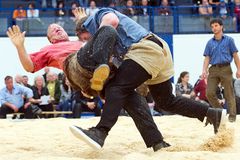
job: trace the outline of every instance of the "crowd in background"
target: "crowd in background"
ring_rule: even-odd
[[[61,17],[68,16],[73,17],[72,10],[78,7],[82,7],[86,8],[87,14],[91,15],[97,11],[101,7],[110,7],[120,11],[125,14],[130,16],[139,15],[148,15],[152,14],[161,15],[169,15],[173,14],[173,9],[170,7],[177,6],[195,6],[194,8],[190,8],[191,12],[195,14],[206,15],[204,16],[216,14],[219,15],[223,18],[225,18],[229,15],[235,14],[236,19],[234,20],[239,22],[240,10],[240,0],[195,0],[184,0],[180,1],[172,0],[159,0],[155,1],[151,0],[142,0],[138,1],[134,0],[105,0],[107,1],[101,0],[79,0],[68,2],[64,0],[42,0],[34,2],[30,2],[26,1],[26,4],[20,4],[13,12],[12,19],[31,18],[37,18],[41,16],[39,10],[42,10],[47,12],[46,8],[50,9],[52,7],[55,11],[55,15],[51,15],[54,16]],[[161,7],[156,9],[151,10],[147,7]],[[189,10],[189,8],[183,8],[183,10]]]
[[[37,75],[34,80],[33,84],[29,84],[27,75],[16,75],[13,79],[13,88],[20,85],[20,86],[31,89],[32,94],[32,98],[30,108],[32,108],[32,112],[33,114],[28,117],[22,117],[25,118],[39,118],[34,115],[34,112],[37,112],[36,107],[42,111],[69,111],[73,114],[59,115],[68,118],[80,118],[82,113],[85,112],[90,113],[88,112],[94,113],[91,115],[100,116],[101,114],[101,110],[104,104],[104,100],[99,97],[90,97],[82,92],[73,90],[70,85],[63,73],[58,74],[51,72],[49,67],[44,68],[45,73],[42,75]],[[206,94],[207,82],[207,78],[201,78],[201,75],[194,85],[189,83],[189,72],[183,71],[179,76],[176,84],[173,84],[173,93],[177,96],[181,96],[195,100],[209,105],[209,103]],[[154,108],[155,103],[146,85],[142,85],[135,90],[140,94],[145,97],[147,101],[152,115],[167,115],[172,113],[165,112],[164,110],[160,111],[155,111]],[[233,79],[237,110],[237,114],[240,114],[240,79]],[[224,108],[228,109],[227,103],[224,97],[224,89],[220,82],[216,92],[219,104]],[[12,102],[4,93],[8,87],[8,82],[5,77],[5,85],[7,86],[1,89],[0,93],[1,107],[7,101]],[[48,102],[43,104],[42,100],[43,95],[48,97]],[[25,99],[27,95],[23,95],[22,99],[24,100],[23,106],[30,102]],[[42,115],[41,118],[52,118],[53,114]],[[123,110],[121,115],[127,115],[127,113]],[[6,115],[2,115],[0,114],[0,118],[6,118]]]
[[[5,118],[8,113],[18,112],[22,112],[26,114],[24,118],[49,118],[53,117],[53,114],[42,115],[41,112],[66,111],[72,112],[72,114],[67,114],[62,116],[69,118],[80,118],[82,112],[93,112],[95,116],[101,116],[101,109],[103,105],[104,100],[99,97],[90,97],[82,92],[80,91],[74,91],[71,87],[66,77],[61,73],[57,74],[50,71],[49,66],[44,68],[45,73],[42,75],[37,75],[34,79],[33,84],[29,84],[28,80],[28,76],[24,75],[14,75],[16,77],[6,76],[4,80],[6,85],[0,91],[0,118]]]
[[[207,77],[203,78],[202,79],[201,75],[194,85],[190,84],[189,81],[190,75],[189,77],[189,72],[185,71],[181,73],[175,86],[175,92],[176,96],[182,96],[188,98],[193,99],[202,103],[209,104],[206,91],[207,87]],[[226,101],[224,97],[224,87],[223,87],[220,82],[219,84],[216,91],[216,95],[218,99],[218,103],[222,106],[222,108],[228,109],[228,106]],[[237,111],[238,114],[240,114],[240,79],[233,79],[233,83],[235,95]]]

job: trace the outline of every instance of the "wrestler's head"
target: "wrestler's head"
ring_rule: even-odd
[[[66,41],[70,41],[69,40],[68,34],[65,31],[60,25],[54,23],[50,25],[49,26],[47,32],[47,36],[49,41],[54,44],[55,43]]]
[[[86,20],[88,18],[87,16],[82,18],[77,22],[76,28],[75,32],[76,30],[76,35],[78,36],[79,40],[84,41],[88,41],[90,39],[91,35],[84,27],[83,24]]]

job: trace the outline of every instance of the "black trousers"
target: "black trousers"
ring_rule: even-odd
[[[0,118],[2,119],[6,118],[6,116],[7,114],[14,113],[14,111],[12,109],[5,105],[2,105],[0,108]],[[32,119],[33,117],[32,109],[30,105],[27,109],[24,109],[24,107],[19,108],[19,111],[17,112],[21,112],[24,113],[24,117],[27,119]]]
[[[96,128],[103,129],[108,132],[113,126],[116,122],[122,107],[126,110],[133,119],[145,142],[148,148],[154,144],[163,139],[162,135],[155,124],[149,111],[147,108],[148,106],[146,100],[134,91],[138,86],[147,80],[151,77],[141,66],[132,60],[125,60],[116,72],[115,77],[108,82],[105,87],[106,102],[103,108],[101,119]],[[175,97],[172,93],[172,86],[170,80],[159,84],[149,86],[150,91],[156,104],[156,110],[164,109],[166,111],[170,111],[170,112],[193,118],[197,118],[201,121],[203,121],[208,109],[208,106],[190,99],[185,98],[181,97]]]
[[[123,107],[128,113],[132,118],[142,137],[147,147],[150,147],[159,142],[163,140],[163,138],[161,134],[153,120],[145,98],[139,95],[135,90],[141,84],[151,77],[140,65],[131,60],[127,60],[123,62],[123,63],[116,72],[114,77],[106,84],[105,89],[105,93],[106,101],[103,110],[100,122],[98,123],[97,128],[102,129],[108,132],[116,122],[122,108]]]
[[[117,31],[112,27],[108,26],[104,26],[99,29],[89,41],[78,51],[77,56],[78,61],[81,66],[89,71],[93,72],[100,64],[109,64],[110,57],[113,55],[117,56],[116,52],[114,52],[115,46],[119,41],[119,37]]]

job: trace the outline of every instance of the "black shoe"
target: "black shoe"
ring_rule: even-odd
[[[230,123],[231,122],[235,122],[236,120],[236,115],[229,115],[228,119]]]
[[[95,149],[101,149],[103,147],[105,138],[106,138],[107,134],[106,132],[105,134],[105,132],[98,129],[94,127],[91,128],[87,130],[76,126],[71,126],[70,129],[74,136],[82,140]]]
[[[155,152],[161,149],[162,148],[170,147],[171,145],[168,143],[164,141],[161,141],[161,142],[154,145],[152,147],[154,151]]]
[[[217,133],[220,126],[226,123],[226,118],[225,120],[226,115],[226,111],[225,109],[213,108],[209,108],[207,112],[207,115],[206,115],[209,122],[210,123],[212,123],[214,127],[214,131],[215,135]]]

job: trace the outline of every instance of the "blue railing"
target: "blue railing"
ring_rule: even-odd
[[[167,34],[204,33],[208,33],[211,31],[209,25],[210,20],[216,17],[220,17],[220,15],[216,13],[211,14],[213,15],[202,16],[197,13],[198,6],[176,6],[168,8],[171,10],[171,14],[164,15],[160,15],[158,11],[162,7],[148,7],[149,11],[150,9],[149,15],[139,15],[129,16],[134,20],[140,24],[145,28],[155,33],[160,34]],[[45,36],[48,25],[52,23],[57,23],[63,26],[70,35],[75,35],[75,24],[71,17],[67,16],[63,17],[55,17],[55,10],[51,8],[52,9],[40,9],[40,18],[25,18],[16,20],[15,23],[20,26],[21,29],[27,31],[27,36]],[[8,9],[0,9],[0,36],[6,36],[6,31],[8,27],[12,25],[12,15],[13,9]],[[232,11],[233,9],[229,5],[229,11],[225,18],[223,18],[225,32],[237,32],[237,22],[235,16]],[[121,12],[124,8],[118,8]],[[66,8],[67,10],[71,8]]]

